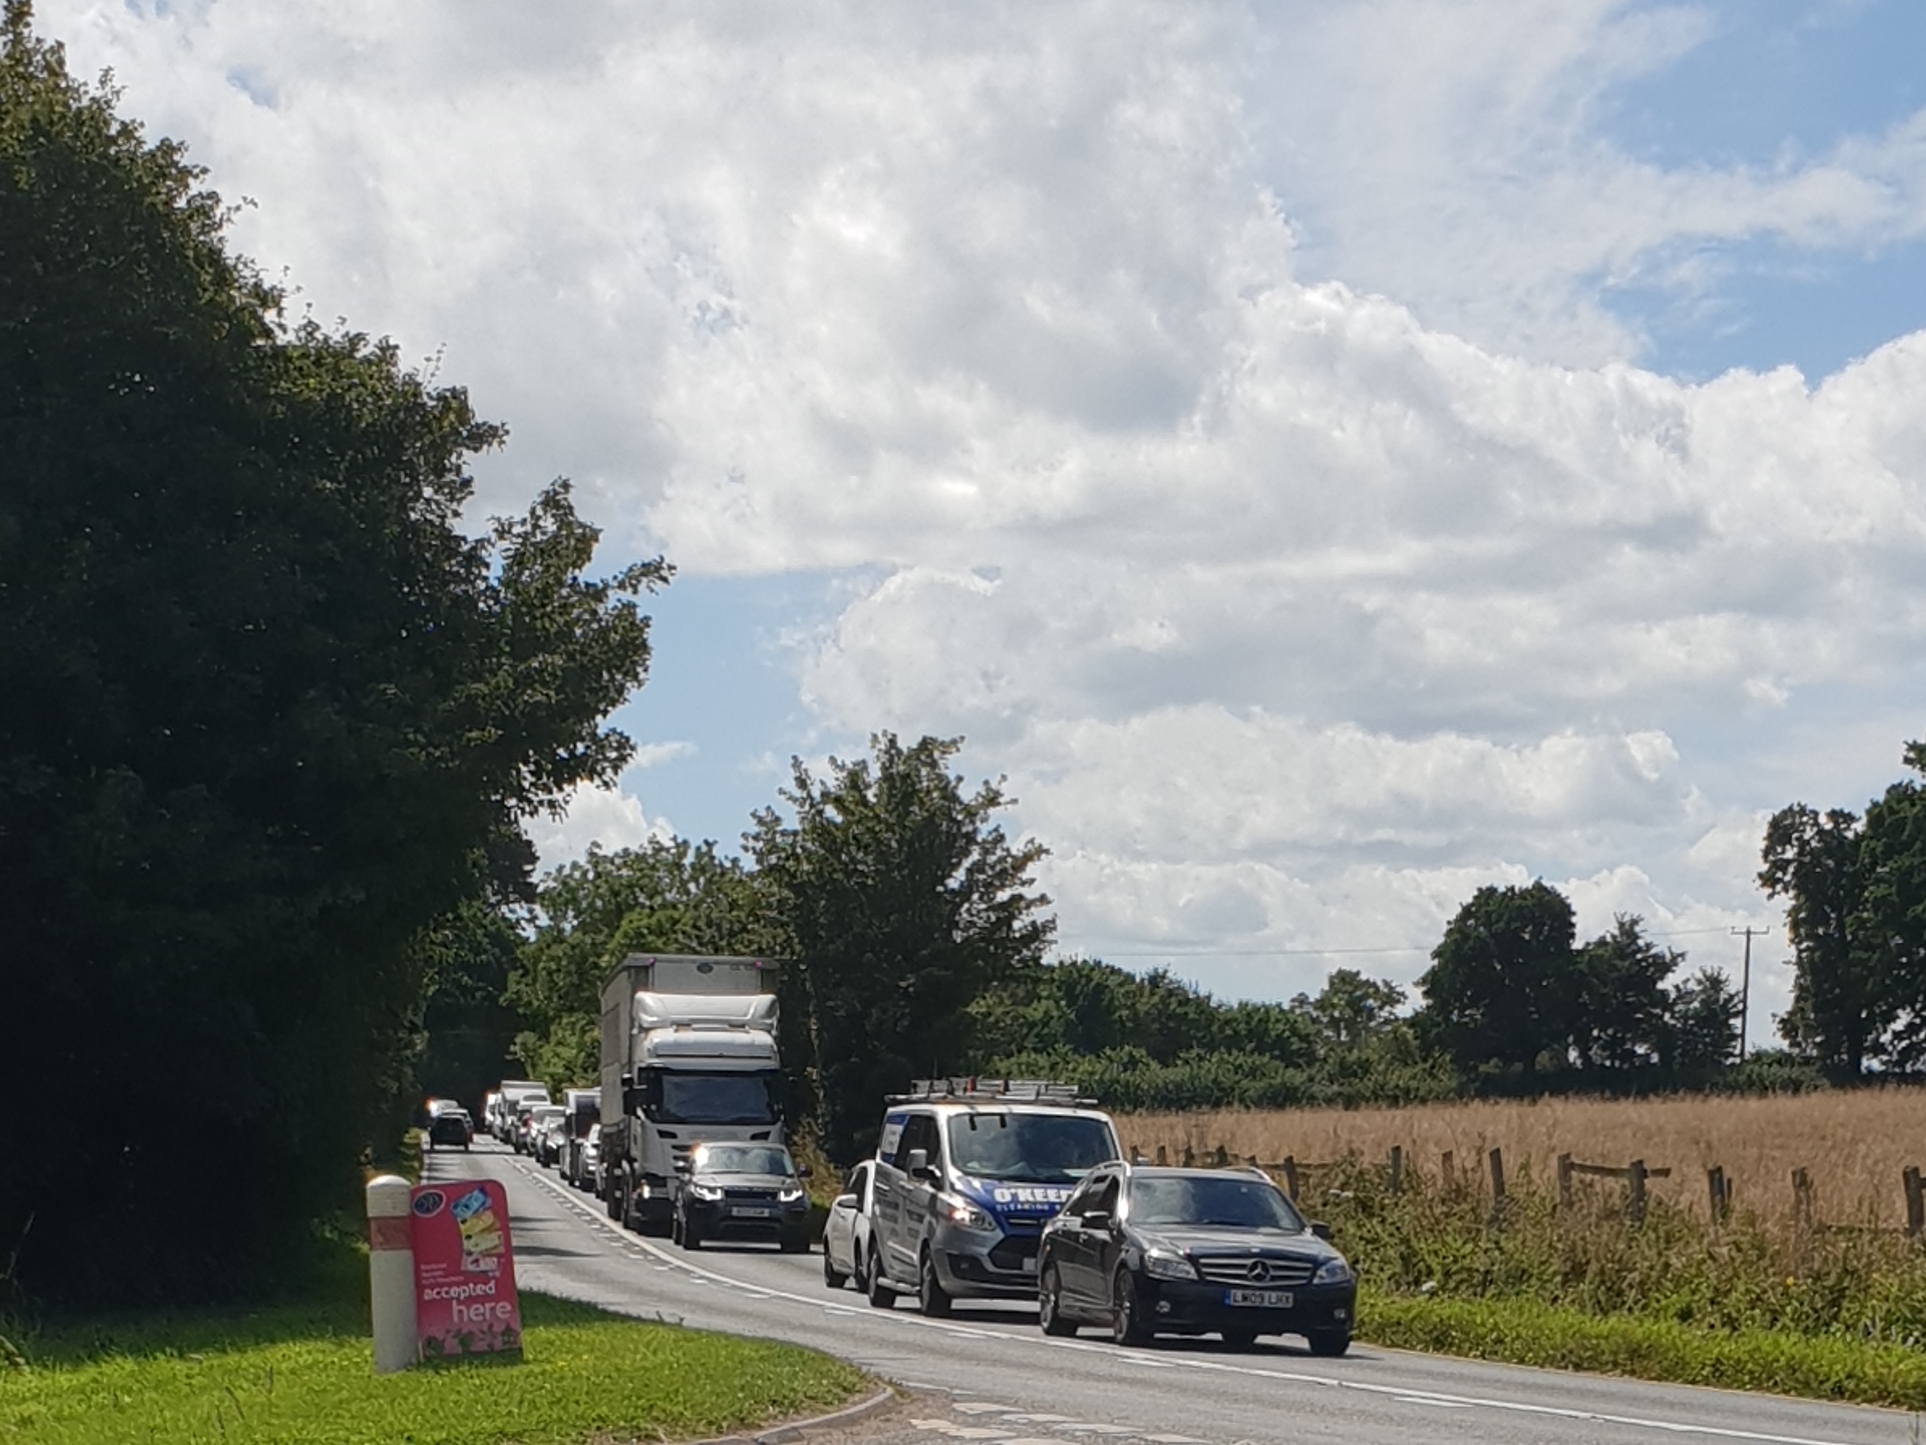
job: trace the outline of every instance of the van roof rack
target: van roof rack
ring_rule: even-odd
[[[912,1080],[909,1092],[887,1096],[889,1104],[934,1101],[1060,1104],[1081,1107],[1095,1107],[1098,1102],[1094,1097],[1082,1096],[1075,1085],[1032,1079],[995,1078],[952,1076],[945,1078]]]

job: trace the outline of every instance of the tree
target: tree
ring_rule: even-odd
[[[10,1109],[0,1127],[0,1249],[20,1245],[18,1280],[45,1299],[147,1293],[175,1300],[248,1289],[288,1256],[311,1214],[354,1202],[360,1157],[411,1087],[438,926],[463,906],[523,890],[531,855],[519,828],[578,782],[611,780],[632,752],[628,739],[600,722],[646,675],[649,626],[633,599],[668,578],[660,562],[586,578],[596,539],[558,482],[524,516],[472,538],[458,524],[472,491],[467,459],[505,434],[475,417],[460,388],[436,388],[403,366],[392,344],[283,321],[280,295],[225,244],[226,209],[172,142],[149,144],[108,93],[70,78],[58,49],[34,38],[24,0],[8,0],[0,78],[0,678],[0,1050],[17,1076],[58,1092],[60,1109]],[[129,1274],[102,1239],[139,1238],[142,1268]],[[221,1209],[200,1207],[212,1148],[222,1165]]]
[[[544,878],[534,900],[538,921],[509,978],[506,996],[528,1026],[515,1037],[514,1050],[531,1074],[559,1089],[599,1079],[598,1025],[601,984],[611,968],[630,952],[771,956],[782,952],[782,933],[741,861],[719,856],[713,841],[697,845],[675,839],[653,840],[637,848],[606,852],[592,846],[586,858],[556,869]]]
[[[1787,898],[1787,928],[1795,969],[1792,1005],[1780,1023],[1781,1034],[1794,1049],[1836,1072],[1858,1078],[1891,1018],[1876,956],[1855,944],[1851,921],[1862,905],[1859,866],[1861,823],[1855,813],[1834,809],[1822,815],[1804,804],[1794,804],[1775,813],[1767,825],[1759,883],[1769,896]]]
[[[1576,954],[1577,996],[1571,1016],[1571,1052],[1581,1067],[1627,1070],[1660,1065],[1669,1053],[1671,999],[1665,983],[1685,958],[1680,952],[1660,948],[1644,936],[1642,919],[1634,915],[1616,915],[1614,929],[1584,945]]]
[[[1669,1055],[1666,1061],[1671,1068],[1683,1074],[1708,1073],[1731,1063],[1740,1041],[1741,998],[1731,979],[1719,969],[1705,968],[1669,991]]]
[[[1853,955],[1882,1002],[1877,1015],[1886,1027],[1878,1049],[1882,1064],[1901,1069],[1915,1069],[1926,1062],[1926,787],[1911,779],[1896,782],[1866,808],[1853,868],[1857,902],[1848,921]],[[1926,772],[1926,745],[1911,741],[1904,749],[1905,764],[1916,772]]]
[[[1570,903],[1541,879],[1526,887],[1482,887],[1452,920],[1418,984],[1426,999],[1424,1025],[1463,1076],[1471,1077],[1490,1066],[1535,1071],[1548,1054],[1554,1065],[1563,1065],[1579,991],[1573,952],[1574,922]]]
[[[785,1014],[812,1054],[822,1142],[833,1158],[853,1159],[878,1126],[878,1100],[918,1076],[962,1072],[974,1053],[970,1004],[987,990],[1040,959],[1055,929],[1043,895],[1026,891],[1045,850],[1035,842],[1011,844],[993,818],[1008,802],[997,784],[984,783],[972,794],[947,770],[962,740],[925,737],[907,749],[887,731],[871,738],[871,758],[848,762],[830,759],[828,777],[818,780],[799,759],[793,762],[793,786],[780,795],[794,813],[789,823],[773,808],[758,812],[745,844],[793,943],[796,966],[786,984]]]

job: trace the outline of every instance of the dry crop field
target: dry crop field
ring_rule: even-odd
[[[1865,1089],[1762,1097],[1688,1096],[1626,1100],[1567,1098],[1532,1101],[1469,1101],[1398,1108],[1162,1113],[1119,1116],[1118,1123],[1126,1148],[1153,1159],[1160,1144],[1175,1163],[1189,1147],[1200,1159],[1222,1145],[1232,1154],[1271,1164],[1293,1157],[1310,1187],[1316,1184],[1314,1163],[1340,1160],[1383,1161],[1395,1145],[1404,1149],[1406,1168],[1436,1180],[1446,1151],[1464,1180],[1481,1182],[1489,1149],[1501,1148],[1509,1191],[1549,1188],[1561,1152],[1583,1163],[1620,1166],[1641,1158],[1649,1169],[1670,1168],[1670,1178],[1651,1180],[1650,1193],[1702,1214],[1708,1212],[1706,1170],[1719,1165],[1731,1185],[1734,1209],[1754,1211],[1764,1223],[1789,1221],[1794,1211],[1792,1172],[1803,1167],[1811,1179],[1815,1223],[1895,1225],[1906,1218],[1901,1172],[1909,1165],[1926,1167],[1926,1090]]]

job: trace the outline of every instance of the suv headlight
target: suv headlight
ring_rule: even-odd
[[[1311,1283],[1315,1285],[1325,1285],[1349,1283],[1354,1277],[1353,1272],[1345,1259],[1341,1257],[1333,1257],[1320,1264],[1312,1276]]]
[[[1194,1266],[1180,1254],[1164,1248],[1154,1247],[1144,1253],[1144,1264],[1146,1272],[1153,1277],[1174,1280],[1194,1280],[1198,1277]]]
[[[997,1229],[996,1223],[985,1210],[969,1200],[957,1196],[945,1195],[941,1201],[943,1211],[949,1220],[967,1229],[977,1231],[991,1231]]]
[[[805,1191],[798,1183],[782,1187],[778,1194],[779,1203],[792,1204],[803,1200]]]
[[[718,1186],[697,1182],[689,1184],[690,1191],[696,1198],[707,1201],[716,1201],[724,1198],[724,1190]]]

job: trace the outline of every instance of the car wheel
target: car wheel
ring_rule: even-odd
[[[1134,1281],[1128,1270],[1119,1268],[1113,1282],[1112,1319],[1112,1339],[1119,1346],[1140,1346],[1149,1342],[1151,1334],[1144,1321]]]
[[[920,1310],[925,1316],[936,1317],[948,1316],[951,1312],[952,1299],[944,1290],[937,1275],[932,1252],[926,1247],[921,1256],[918,1278],[918,1293]]]
[[[892,1309],[896,1299],[896,1291],[890,1287],[882,1270],[878,1251],[872,1251],[865,1259],[865,1294],[871,1307],[879,1309]]]
[[[823,1274],[826,1287],[833,1290],[841,1290],[850,1276],[836,1269],[826,1241],[825,1240],[823,1259]]]
[[[1352,1337],[1349,1328],[1333,1328],[1310,1331],[1306,1336],[1312,1355],[1330,1358],[1342,1357],[1348,1350]]]
[[[1226,1344],[1236,1349],[1247,1349],[1253,1346],[1258,1336],[1258,1331],[1245,1328],[1227,1329],[1220,1331],[1221,1337]]]
[[[700,1230],[692,1220],[680,1219],[680,1243],[685,1250],[694,1251],[699,1250],[703,1244]]]
[[[1055,1337],[1068,1337],[1077,1334],[1077,1323],[1063,1315],[1061,1304],[1061,1281],[1056,1265],[1052,1264],[1045,1271],[1039,1284],[1039,1322],[1044,1334]]]

